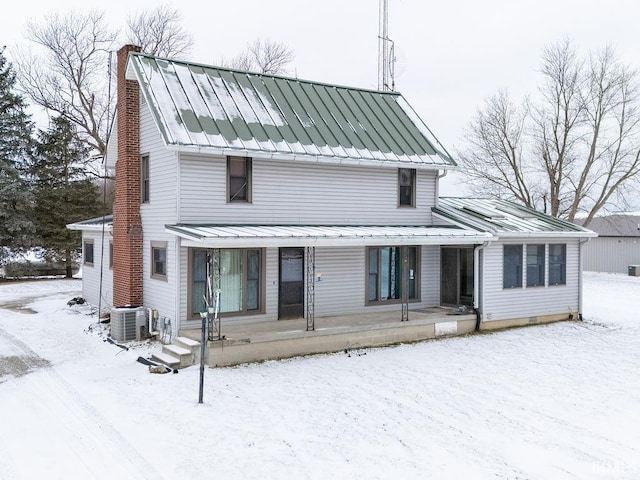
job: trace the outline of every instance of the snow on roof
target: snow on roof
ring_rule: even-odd
[[[196,245],[205,246],[222,246],[226,245],[241,246],[289,245],[296,246],[375,245],[391,240],[396,244],[426,245],[431,244],[470,244],[479,243],[494,239],[491,234],[467,228],[419,226],[333,226],[243,225],[186,225],[165,225],[166,230]]]
[[[278,157],[306,160],[330,159],[382,165],[406,165],[414,167],[448,168],[457,166],[449,154],[399,93],[359,89],[264,74],[245,72],[155,57],[131,51],[127,67],[127,79],[138,80],[143,98],[147,103],[167,146],[183,151],[207,151],[215,154]]]
[[[434,215],[455,224],[463,225],[484,231],[515,236],[535,233],[543,236],[549,234],[555,235],[559,234],[586,237],[597,236],[594,232],[575,224],[502,199],[445,197],[439,199],[438,206],[432,208]]]

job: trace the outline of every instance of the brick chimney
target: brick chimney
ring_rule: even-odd
[[[115,179],[115,200],[113,212],[113,307],[138,306],[143,305],[143,257],[143,235],[140,211],[140,117],[139,88],[137,81],[125,80],[125,71],[129,52],[139,52],[141,47],[126,44],[117,53],[117,155]]]

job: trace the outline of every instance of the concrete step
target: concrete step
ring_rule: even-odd
[[[193,349],[200,348],[201,343],[197,341],[189,338],[181,336],[178,336],[173,339],[173,343],[179,346],[190,350],[195,353]]]
[[[195,357],[193,353],[190,349],[184,348],[177,345],[170,344],[162,346],[162,352],[166,354],[170,355],[178,359],[179,363],[179,368],[182,368],[193,365],[195,361]]]
[[[178,368],[180,365],[180,360],[176,357],[172,355],[161,352],[156,352],[151,355],[152,360],[165,365],[172,368]]]
[[[200,362],[201,348],[201,343],[187,337],[179,336],[174,338],[172,343],[177,346],[190,350],[193,355],[193,360],[194,364]]]

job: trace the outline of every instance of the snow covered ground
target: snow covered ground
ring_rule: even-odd
[[[204,404],[198,404],[199,366],[190,367],[175,374],[152,374],[135,359],[161,347],[145,343],[126,351],[104,341],[104,334],[84,307],[67,307],[66,301],[81,293],[79,280],[58,280],[0,284],[0,479],[322,479],[397,478],[404,479],[633,479],[640,478],[640,277],[585,273],[584,322],[568,322],[384,348],[302,358],[205,371]]]

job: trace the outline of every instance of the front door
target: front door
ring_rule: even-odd
[[[441,250],[441,305],[460,305],[473,306],[474,271],[473,273],[473,248],[466,248],[444,247]]]
[[[303,317],[304,311],[304,248],[281,248],[279,255],[279,319]]]

